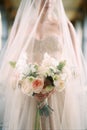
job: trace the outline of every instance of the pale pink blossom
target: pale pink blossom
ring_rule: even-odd
[[[33,93],[32,85],[28,78],[24,79],[21,81],[19,83],[20,88],[24,94],[31,96]]]

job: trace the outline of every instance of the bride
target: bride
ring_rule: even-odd
[[[1,116],[0,118],[2,122],[2,126],[3,130],[87,130],[87,104],[86,99],[87,95],[86,91],[87,87],[87,73],[86,64],[80,50],[78,46],[78,41],[74,29],[72,25],[66,16],[62,3],[62,0],[22,0],[10,35],[8,41],[8,45],[4,53],[3,51],[0,58],[1,62],[0,69],[0,103],[3,104],[3,110],[0,110]],[[62,89],[58,91],[55,89],[45,94],[41,92],[36,94],[32,97],[25,93],[28,91],[24,84],[24,90],[18,87],[18,73],[15,74],[16,67],[12,68],[12,66],[15,66],[15,62],[18,65],[22,64],[22,68],[25,67],[25,61],[27,58],[27,63],[34,64],[38,64],[40,67],[45,61],[45,65],[48,64],[52,65],[57,62],[65,60],[67,65],[67,74],[68,72],[67,80]],[[45,106],[43,102],[47,98],[47,102],[51,108],[49,108],[51,112],[48,117],[44,116],[37,116],[37,110],[38,106],[36,102],[43,103],[41,107]],[[54,83],[51,76],[50,84]],[[39,120],[39,127],[38,125],[37,120]],[[48,82],[44,82],[45,86]],[[46,68],[43,69],[43,74],[44,72]]]

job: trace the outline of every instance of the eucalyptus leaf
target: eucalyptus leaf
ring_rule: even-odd
[[[50,116],[50,115],[53,111],[53,109],[47,104],[46,104],[41,108],[39,108],[39,112],[40,116],[46,116],[46,117]]]
[[[14,68],[16,67],[16,62],[14,61],[15,62],[11,61],[9,63],[13,69]]]
[[[62,61],[62,63],[61,61],[57,67],[58,70],[62,71],[66,63],[66,61]]]

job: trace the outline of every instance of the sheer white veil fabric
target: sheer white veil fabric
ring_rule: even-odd
[[[48,129],[55,130],[83,130],[87,129],[87,100],[86,102],[87,94],[87,70],[85,61],[80,48],[78,46],[78,40],[74,29],[72,25],[67,18],[63,7],[62,0],[27,0],[22,0],[19,8],[8,40],[8,45],[3,55],[3,51],[0,58],[1,62],[0,69],[0,102],[3,106],[3,110],[0,110],[1,116],[1,120],[4,130],[29,130],[27,129],[33,130],[34,128],[36,109],[36,103],[34,99],[27,96],[23,95],[16,85],[16,82],[14,78],[14,69],[9,65],[9,61],[15,61],[17,62],[21,55],[26,52],[28,57],[28,61],[33,63],[36,62],[39,64],[42,62],[44,54],[47,53],[53,57],[55,57],[59,62],[59,57],[58,53],[55,53],[53,49],[55,44],[50,45],[51,36],[57,37],[56,39],[57,45],[61,44],[62,48],[61,57],[66,60],[70,68],[75,68],[75,70],[79,72],[77,78],[70,77],[68,81],[64,91],[60,93],[58,92],[51,96],[48,102],[53,107],[54,111],[52,115],[42,124],[42,130],[50,130]],[[52,6],[48,4],[46,4],[51,2]],[[56,51],[59,51],[56,46]],[[49,29],[52,25],[52,29]],[[55,31],[53,29],[56,26]],[[50,27],[48,26],[50,22]],[[47,44],[49,41],[49,45]],[[43,48],[45,45],[45,49]]]

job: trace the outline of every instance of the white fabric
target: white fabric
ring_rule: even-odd
[[[17,62],[20,56],[24,52],[26,52],[28,56],[28,61],[33,63],[35,62],[39,64],[42,62],[45,53],[47,53],[51,56],[59,60],[64,59],[66,60],[70,69],[74,68],[78,73],[77,79],[70,75],[65,88],[64,92],[55,92],[49,99],[49,104],[54,110],[53,114],[48,118],[41,118],[41,129],[44,130],[83,130],[87,129],[87,100],[86,102],[87,94],[87,71],[86,64],[80,50],[78,46],[78,41],[76,37],[76,34],[72,25],[67,18],[61,0],[22,0],[21,4],[18,11],[10,36],[9,35],[8,45],[5,52],[4,56],[0,58],[2,62],[0,66],[0,96],[1,96],[0,100],[1,104],[5,105],[5,112],[1,110],[0,111],[2,113],[1,117],[3,124],[3,130],[34,130],[35,117],[36,111],[36,99],[23,95],[16,85],[16,81],[14,79],[14,69],[9,65],[9,61],[15,61]],[[3,119],[4,116],[4,121]]]

